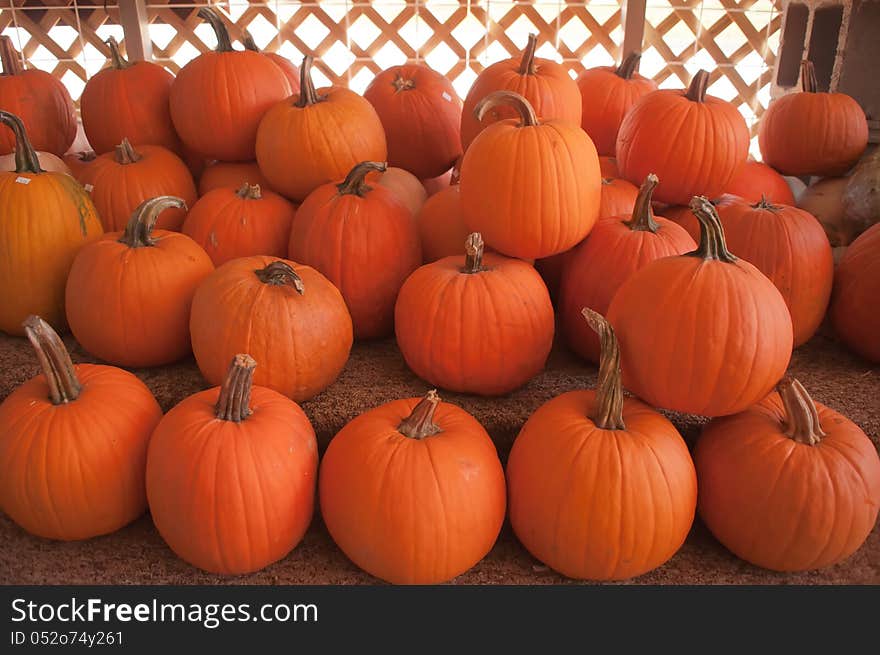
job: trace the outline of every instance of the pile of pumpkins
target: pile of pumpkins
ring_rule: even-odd
[[[880,362],[880,224],[854,236],[836,271],[824,226],[795,202],[784,175],[841,175],[856,164],[868,144],[865,115],[847,95],[816,93],[809,62],[803,65],[804,90],[772,102],[761,124],[760,143],[766,164],[747,161],[749,131],[736,107],[706,93],[710,75],[700,70],[686,90],[661,90],[637,72],[638,56],[629,54],[619,67],[590,69],[575,82],[561,65],[535,56],[535,36],[521,54],[484,69],[462,104],[448,79],[420,63],[381,72],[362,96],[344,88],[314,88],[309,55],[298,68],[277,55],[260,53],[245,33],[245,50],[235,50],[220,14],[202,9],[217,35],[217,49],[194,58],[175,78],[154,63],[127,63],[110,40],[111,66],[89,80],[80,102],[84,130],[96,153],[64,156],[76,130],[72,102],[60,82],[40,71],[21,71],[7,38],[0,47],[6,75],[0,80],[1,145],[11,157],[0,181],[0,330],[29,338],[43,371],[0,404],[0,508],[28,532],[55,540],[85,539],[117,530],[149,509],[158,531],[177,555],[201,569],[224,574],[250,573],[288,555],[307,530],[316,500],[331,536],[354,564],[393,583],[438,583],[462,574],[490,551],[506,516],[529,553],[568,577],[599,580],[628,579],[664,564],[684,542],[697,512],[726,548],[755,565],[783,571],[814,569],[841,561],[858,549],[873,528],[880,505],[880,459],[871,441],[853,422],[817,402],[786,373],[792,349],[814,335],[828,309],[840,339],[871,362]],[[495,397],[519,388],[542,370],[555,336],[554,301],[563,335],[575,352],[600,366],[596,390],[575,390],[544,403],[523,426],[504,470],[489,435],[474,417],[432,392],[365,411],[334,436],[320,463],[314,430],[299,404],[329,387],[346,364],[353,341],[394,336],[409,367],[433,387]],[[210,388],[184,400],[164,415],[144,383],[122,368],[166,365],[192,352]],[[711,417],[692,454],[675,428],[655,407]],[[73,364],[58,334],[68,328],[85,350],[111,365]],[[860,175],[863,190],[877,180]]]

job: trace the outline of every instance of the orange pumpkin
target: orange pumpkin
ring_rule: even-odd
[[[468,412],[441,400],[434,390],[421,399],[397,400],[368,411],[348,423],[330,442],[320,467],[319,494],[322,517],[334,541],[355,564],[372,575],[395,584],[435,584],[449,580],[468,570],[483,558],[493,546],[504,520],[506,500],[503,470],[494,445],[485,430]]]
[[[374,182],[390,190],[400,203],[405,206],[413,217],[417,215],[427,198],[427,193],[420,180],[411,173],[401,168],[387,167],[384,172],[372,172],[367,178],[367,182]]]
[[[191,208],[182,227],[182,232],[191,238],[204,249],[216,267],[234,258],[256,255],[266,255],[281,257],[287,254],[288,244],[292,221],[296,211],[294,206],[278,194],[261,190],[260,186],[244,183],[238,190],[222,187],[213,190],[200,198]]]
[[[190,352],[188,323],[190,307],[196,288],[214,270],[211,260],[197,243],[183,234],[153,229],[159,214],[168,207],[186,207],[180,198],[161,196],[146,201],[135,210],[123,232],[110,233],[81,249],[72,265],[66,288],[66,305],[68,322],[75,338],[89,353],[110,363],[131,367],[156,366],[176,361]]]
[[[644,77],[637,72],[641,53],[629,53],[618,67],[608,66],[597,67],[586,70],[576,80],[582,99],[581,125],[593,141],[600,155],[614,157],[618,131],[625,116],[639,98],[657,89],[657,85],[652,79]]]
[[[253,162],[215,162],[207,166],[199,178],[198,187],[198,196],[203,196],[213,190],[220,188],[228,188],[234,191],[240,189],[244,184],[257,185],[264,191],[270,191],[271,187],[255,161]]]
[[[22,321],[29,315],[37,312],[60,330],[66,326],[64,307],[64,288],[69,270],[76,253],[82,245],[99,237],[103,229],[87,192],[68,174],[53,172],[43,172],[20,118],[0,109],[0,122],[10,128],[16,139],[16,166],[13,172],[0,171],[0,289],[0,330],[15,335],[22,335]]]
[[[698,249],[684,255],[662,258],[649,263],[631,276],[619,287],[610,305],[608,319],[620,336],[624,382],[638,397],[655,406],[678,411],[709,416],[732,414],[743,410],[767,395],[786,371],[792,348],[792,323],[785,301],[772,282],[751,264],[734,256],[727,248],[722,226],[714,207],[706,198],[695,197],[690,205],[703,227]]]
[[[601,316],[585,308],[584,314],[602,342],[602,354],[596,390],[568,392],[545,403],[529,418],[514,442],[507,465],[510,522],[515,534],[530,553],[556,571],[573,578],[599,580],[620,580],[635,577],[664,564],[682,545],[692,525],[697,498],[697,480],[688,449],[675,427],[661,414],[639,400],[623,396],[619,368],[620,356],[613,330]]]
[[[65,173],[72,176],[72,173],[65,160],[49,152],[35,151],[40,168],[44,171]],[[0,155],[0,171],[14,171],[17,165],[15,152],[4,155]]]
[[[534,109],[533,113],[542,119],[558,121],[576,126],[581,124],[581,96],[577,85],[569,75],[565,67],[549,59],[536,58],[537,35],[531,33],[522,55],[495,63],[482,71],[471,86],[464,102],[461,121],[461,142],[465,152],[479,133],[489,125],[500,120],[518,117],[518,110],[510,105],[494,104],[477,115],[477,107],[486,96],[498,91],[508,91],[524,97]]]
[[[447,188],[429,197],[422,207],[416,218],[419,232],[423,262],[428,263],[447,257],[458,255],[461,251],[461,245],[466,240],[469,233],[465,224],[462,212],[458,171],[452,176]]]
[[[658,183],[657,175],[649,175],[643,184],[631,215],[617,215],[600,220],[587,238],[569,254],[562,271],[560,289],[560,321],[569,347],[581,356],[593,362],[599,362],[600,344],[595,332],[583,319],[582,309],[586,307],[602,314],[606,313],[618,288],[634,273],[656,259],[683,254],[696,249],[696,244],[683,228],[664,218],[655,216],[651,208],[651,196]]]
[[[146,486],[151,516],[161,536],[177,555],[194,566],[215,573],[236,575],[256,571],[286,556],[300,541],[308,528],[313,511],[319,452],[314,431],[302,408],[288,398],[268,388],[252,385],[255,360],[241,353],[234,358],[222,386],[197,393],[177,404],[159,423],[150,441],[146,470]]]
[[[91,165],[96,160],[97,156],[95,151],[88,151],[76,152],[65,155],[63,159],[73,177],[78,180],[83,170]]]
[[[292,62],[281,54],[273,52],[262,52],[263,55],[279,67],[286,77],[291,89],[291,94],[298,94],[300,91],[300,72],[298,67]],[[250,33],[247,29],[243,29],[241,39],[242,43],[246,49],[256,52],[261,52]]]
[[[58,156],[63,156],[74,142],[76,136],[77,124],[74,104],[64,84],[54,75],[38,69],[23,70],[19,53],[13,47],[10,37],[3,35],[0,39],[0,58],[3,68],[3,74],[0,78],[0,108],[19,117],[23,123],[35,150],[50,152]],[[12,135],[4,132],[0,137],[0,155],[16,152],[16,141]]]
[[[128,62],[120,55],[116,41],[112,36],[105,42],[109,48],[111,65],[90,78],[83,89],[80,105],[83,127],[89,143],[97,153],[112,152],[116,145],[126,138],[136,145],[158,145],[173,151],[180,150],[180,143],[171,120],[169,105],[169,94],[175,76],[161,66],[148,61]]]
[[[417,269],[403,284],[395,308],[395,328],[398,345],[408,366],[420,377],[434,385],[458,392],[485,395],[501,395],[520,387],[542,370],[552,345],[554,329],[553,309],[546,287],[534,267],[525,262],[490,253],[483,255],[483,243],[479,233],[469,235],[465,245],[466,257],[448,257]]]
[[[460,134],[462,103],[450,81],[446,77],[423,64],[415,63],[391,67],[378,74],[364,91],[364,96],[374,107],[382,123],[387,140],[389,165],[405,169],[420,178],[436,177],[449,169],[462,152]]]
[[[600,156],[599,159],[600,167],[600,171],[603,178],[619,178],[620,174],[616,159],[610,156]]]
[[[352,344],[352,324],[342,296],[333,284],[313,268],[265,255],[234,259],[221,266],[200,285],[193,299],[190,322],[191,341],[197,364],[208,382],[215,385],[222,381],[226,372],[222,362],[228,362],[236,353],[249,352],[256,359],[265,363],[256,372],[254,382],[280,392],[298,402],[311,398],[333,383],[346,363]]]
[[[599,212],[598,217],[599,219],[630,214],[634,210],[639,193],[639,187],[624,179],[603,177],[602,181]]]
[[[793,206],[795,202],[794,194],[783,176],[766,164],[752,160],[748,160],[739,166],[733,177],[725,189],[725,194],[738,196],[752,203],[757,203],[763,198],[776,204]]]
[[[662,211],[664,217],[685,229],[695,242],[699,242],[701,231],[700,222],[695,216],[689,205],[673,205],[663,207]]]
[[[289,255],[292,260],[311,266],[326,276],[341,292],[351,315],[356,339],[384,338],[394,332],[394,304],[403,281],[421,264],[421,253],[417,229],[410,213],[387,188],[367,185],[364,178],[371,171],[384,171],[386,165],[375,162],[362,162],[354,167],[342,183],[323,185],[311,193],[297,211],[290,234]]]
[[[512,92],[500,91],[487,96],[475,109],[480,116],[497,106],[511,106],[519,113],[519,120],[504,120],[485,129],[467,151],[462,161],[460,190],[464,220],[469,230],[482,232],[489,246],[503,254],[527,259],[544,257],[565,251],[579,242],[587,235],[598,217],[601,192],[601,180],[595,147],[578,125],[553,120],[540,122],[527,99]]]
[[[838,335],[847,346],[871,362],[880,363],[880,282],[880,224],[875,224],[852,242],[837,267],[834,280],[833,300],[830,311],[830,318]]]
[[[79,180],[89,191],[106,231],[119,231],[124,228],[135,209],[148,199],[159,196],[168,195],[182,198],[188,207],[198,199],[193,179],[185,163],[174,153],[160,146],[143,145],[135,149],[128,139],[123,139],[114,152],[101,155],[91,164],[80,172]],[[178,231],[186,215],[185,207],[169,207],[159,217],[157,228]]]
[[[858,426],[837,412],[812,400],[800,382],[788,378],[779,385],[777,392],[740,414],[711,421],[700,436],[694,454],[699,483],[699,515],[720,542],[739,557],[755,565],[779,571],[799,571],[821,568],[842,561],[856,551],[873,530],[880,506],[880,459],[872,442]]]
[[[276,64],[259,53],[233,50],[227,30],[219,14],[211,7],[203,7],[197,14],[210,23],[217,37],[216,51],[202,53],[183,67],[175,78],[170,95],[170,112],[176,131],[185,145],[205,157],[225,161],[252,161],[255,157],[254,144],[258,126],[265,113],[276,103],[290,95],[291,89],[284,73]]]
[[[706,71],[698,71],[687,90],[660,90],[642,97],[625,117],[618,133],[616,157],[622,176],[636,184],[655,171],[662,181],[655,194],[656,200],[670,204],[687,204],[695,194],[713,198],[722,193],[741,164],[747,160],[749,133],[744,118],[733,104],[706,94],[709,75]]]
[[[440,192],[450,185],[454,169],[457,171],[460,167],[461,158],[459,158],[451,169],[438,176],[421,180],[428,197]]]
[[[27,531],[41,537],[68,541],[86,539],[113,532],[140,516],[146,509],[144,474],[148,441],[162,414],[160,407],[146,386],[131,373],[114,367],[89,364],[73,365],[62,341],[47,323],[34,315],[24,322],[24,330],[35,350],[43,372],[14,390],[0,406],[0,504],[5,514]]]
[[[776,285],[789,309],[793,326],[794,345],[798,346],[809,340],[817,330],[825,314],[831,293],[834,271],[831,247],[822,227],[815,218],[803,210],[762,200],[754,205],[738,199],[716,205],[731,252],[754,265]]]
[[[312,56],[305,56],[301,68],[301,93],[274,105],[266,114],[260,124],[256,139],[256,158],[262,171],[274,189],[296,202],[301,202],[317,187],[343,178],[360,161],[385,161],[387,157],[385,136],[380,119],[370,103],[355,92],[339,87],[316,90],[311,78]]]
[[[781,96],[771,103],[761,119],[758,136],[761,153],[765,162],[785,175],[803,176],[807,175],[828,176],[842,175],[855,164],[866,148],[868,141],[868,127],[864,111],[852,97],[842,93],[818,93],[814,67],[811,61],[803,61],[801,65],[802,92]]]

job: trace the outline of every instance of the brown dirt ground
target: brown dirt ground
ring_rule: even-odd
[[[84,542],[60,543],[32,537],[0,513],[0,584],[370,584],[378,581],[357,568],[336,548],[317,516],[302,543],[289,556],[258,573],[232,578],[203,573],[176,558],[162,541],[147,515],[114,534]],[[632,582],[654,584],[880,584],[880,527],[876,526],[865,545],[847,561],[822,571],[782,575],[751,566],[727,552],[697,519],[684,546],[666,565]],[[350,360],[338,381],[320,396],[302,405],[314,425],[322,451],[341,426],[363,411],[393,399],[422,395],[429,387],[410,372],[392,340],[356,345]],[[876,444],[880,443],[880,366],[871,366],[847,352],[825,333],[794,352],[790,371],[804,383],[815,399],[837,409],[860,425]],[[543,373],[522,389],[504,398],[488,399],[445,393],[442,398],[471,412],[488,430],[504,460],[521,425],[540,404],[565,391],[594,384],[595,369],[580,363],[562,347],[556,347]],[[477,566],[453,581],[464,584],[541,584],[570,582],[539,564],[518,543],[507,525],[492,550]],[[152,390],[165,411],[191,393],[206,387],[192,359],[172,366],[134,371]],[[0,334],[0,402],[18,385],[38,372],[36,362],[26,341]],[[690,445],[696,439],[702,419],[686,415],[668,414]],[[75,361],[92,361],[69,336],[67,339]]]

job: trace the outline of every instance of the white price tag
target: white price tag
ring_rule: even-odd
[[[89,193],[91,193],[93,190],[93,185],[88,183],[84,185],[84,189]]]
[[[449,93],[444,91],[442,94],[442,98],[448,102],[450,102],[452,101],[452,97]]]
[[[26,185],[30,183],[31,179],[26,177],[20,176],[19,175],[16,179],[17,183]]]

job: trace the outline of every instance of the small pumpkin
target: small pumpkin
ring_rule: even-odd
[[[749,160],[739,166],[733,177],[725,189],[725,193],[741,197],[751,203],[756,203],[764,199],[777,204],[791,206],[795,205],[795,197],[786,179],[771,167],[761,162]]]
[[[341,294],[329,280],[312,268],[270,256],[254,256],[234,259],[219,267],[199,286],[193,299],[190,321],[190,332],[193,351],[200,370],[210,384],[216,385],[223,381],[226,372],[223,362],[229,362],[235,354],[245,352],[264,363],[256,372],[253,382],[280,392],[299,403],[318,394],[335,380],[347,361],[352,343],[351,319]]]
[[[291,88],[291,94],[298,94],[300,91],[300,72],[298,67],[288,59],[279,53],[266,51],[261,53],[280,68],[284,74]],[[261,52],[248,29],[242,29],[241,41],[245,49],[255,52]]]
[[[196,288],[214,269],[210,259],[196,242],[181,233],[153,229],[159,214],[168,207],[186,207],[182,199],[169,196],[161,196],[144,202],[133,213],[123,232],[109,233],[81,249],[72,265],[66,287],[67,318],[73,335],[89,353],[112,364],[131,367],[156,366],[176,361],[190,352],[189,331],[189,310]]]
[[[699,515],[715,537],[735,555],[755,565],[778,571],[801,571],[821,568],[843,561],[861,546],[874,528],[880,506],[880,463],[875,446],[859,427],[838,412],[812,400],[798,380],[784,379],[773,394],[740,414],[710,421],[697,441],[694,456],[699,484]]]
[[[234,258],[261,255],[281,257],[287,254],[288,244],[292,221],[296,211],[295,207],[280,195],[262,190],[260,186],[246,183],[236,190],[228,187],[216,188],[200,198],[190,209],[181,230],[203,248],[216,267]]]
[[[664,416],[636,398],[623,397],[619,367],[620,355],[613,329],[600,315],[585,308],[582,312],[601,340],[601,358],[596,390],[568,392],[543,404],[526,422],[513,444],[507,465],[510,522],[515,534],[530,553],[553,569],[571,578],[598,580],[621,580],[635,577],[664,564],[681,547],[692,525],[697,498],[697,480],[688,449],[678,431]]]
[[[852,240],[871,226],[880,221],[880,151],[875,151],[872,155],[864,158],[858,164],[849,178],[841,198],[843,212],[846,217]]]
[[[159,423],[150,441],[146,470],[146,487],[151,515],[161,536],[177,555],[194,566],[213,573],[236,575],[257,571],[286,556],[299,543],[308,528],[313,511],[319,452],[314,431],[302,408],[282,394],[252,383],[256,361],[242,353],[234,358],[221,387],[201,391],[179,402]]]
[[[464,222],[460,196],[459,175],[455,170],[447,187],[427,199],[416,217],[424,263],[430,263],[446,257],[460,254],[462,245],[470,234]]]
[[[367,182],[374,182],[390,190],[394,195],[409,211],[413,218],[417,215],[427,198],[427,192],[419,179],[409,172],[401,168],[391,167],[386,167],[384,172],[373,172],[367,176]]]
[[[575,124],[552,120],[540,122],[533,108],[524,97],[510,91],[498,91],[484,98],[475,109],[479,117],[497,106],[513,107],[519,115],[519,120],[504,120],[487,127],[466,151],[461,168],[461,199],[465,223],[469,230],[481,232],[489,246],[506,255],[529,259],[545,257],[565,251],[580,242],[589,232],[598,217],[601,194],[601,180],[595,147],[583,131]]]
[[[82,245],[99,237],[103,232],[99,218],[87,192],[70,176],[63,173],[43,171],[21,121],[16,115],[0,110],[0,122],[10,128],[16,139],[16,166],[13,172],[0,171],[0,291],[0,330],[15,335],[23,335],[21,324],[30,314],[38,313],[59,330],[66,326],[64,307],[64,289],[70,267],[77,252]]]
[[[146,508],[144,477],[148,441],[162,414],[160,407],[146,386],[131,373],[111,366],[84,364],[74,366],[60,338],[44,320],[32,315],[23,324],[24,331],[35,350],[43,372],[13,391],[0,405],[0,504],[5,514],[27,531],[41,537],[67,541],[91,538],[116,531],[143,514]]]
[[[271,187],[256,162],[218,162],[206,166],[199,179],[198,186],[198,193],[200,197],[217,188],[228,188],[235,191],[241,188],[243,184],[258,185],[264,191],[270,191]]]
[[[723,228],[714,206],[705,198],[695,196],[690,205],[701,224],[701,238],[698,248],[691,253],[654,260],[629,277],[618,289],[611,302],[607,317],[620,337],[624,384],[638,396],[653,406],[710,417],[738,413],[766,396],[786,371],[791,355],[793,338],[791,318],[784,299],[772,282],[751,264],[733,255],[727,248]]]
[[[825,231],[830,243],[833,247],[848,246],[857,235],[858,229],[847,217],[843,205],[843,195],[849,182],[849,178],[844,177],[821,178],[809,185],[797,203],[797,207],[813,215],[820,223]]]
[[[424,64],[415,63],[389,67],[377,75],[362,94],[374,107],[383,125],[388,145],[388,162],[390,166],[405,169],[419,178],[430,178],[440,175],[449,169],[462,152],[460,135],[462,103],[449,79]]]
[[[417,229],[410,213],[389,189],[381,186],[370,186],[364,181],[368,172],[385,170],[385,165],[377,162],[362,162],[354,167],[342,183],[322,185],[310,194],[297,211],[290,235],[289,250],[290,259],[312,267],[327,277],[341,292],[351,315],[356,339],[384,338],[394,332],[394,304],[403,281],[421,264],[421,253]]]
[[[806,59],[801,64],[801,79],[802,91],[784,95],[771,102],[760,122],[758,136],[762,157],[765,162],[785,175],[839,176],[845,173],[855,164],[866,148],[868,141],[868,129],[865,113],[855,99],[843,93],[818,93],[814,65]]]
[[[839,263],[835,272],[833,296],[830,312],[830,318],[837,334],[848,347],[871,362],[880,363],[880,282],[880,224],[875,224],[852,242]]]
[[[408,366],[420,377],[432,384],[452,391],[485,395],[501,395],[520,387],[541,371],[552,346],[554,327],[553,308],[545,285],[533,266],[525,262],[490,253],[484,255],[482,238],[477,232],[469,236],[465,245],[466,257],[448,257],[418,268],[403,284],[395,308],[395,329],[398,345]]]
[[[639,187],[624,179],[603,177],[602,182],[598,219],[627,215],[632,212],[636,204],[639,193]]]
[[[354,418],[332,439],[322,460],[319,481],[319,494],[322,517],[335,543],[356,565],[372,575],[395,584],[434,584],[445,582],[467,571],[484,557],[494,545],[504,519],[506,500],[504,473],[494,445],[483,427],[467,412],[441,400],[435,391],[429,391],[424,398],[392,401]]]
[[[71,175],[78,180],[82,171],[89,166],[96,160],[97,156],[93,150],[70,153],[64,156],[63,161],[70,171]]]
[[[135,147],[125,137],[113,152],[101,155],[79,173],[79,181],[88,188],[105,230],[110,231],[121,231],[137,207],[150,198],[166,195],[182,198],[188,207],[198,199],[195,184],[187,166],[177,155],[163,147],[147,145]],[[186,208],[169,206],[159,217],[157,227],[167,230],[179,230],[186,215]]]

